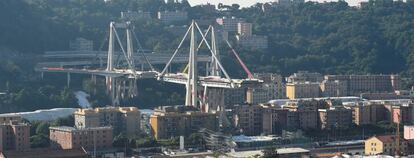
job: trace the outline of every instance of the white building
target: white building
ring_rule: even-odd
[[[240,22],[238,24],[238,34],[242,36],[252,36],[252,23]]]
[[[126,12],[121,12],[121,18],[125,20],[131,21],[135,21],[141,19],[150,19],[151,17],[149,12],[137,11],[139,12],[132,11],[128,11]]]
[[[168,23],[184,21],[188,19],[188,13],[184,11],[175,11],[173,12],[169,11],[166,11],[162,12],[158,12],[158,16],[157,17],[160,21],[164,23]]]
[[[222,26],[223,30],[230,32],[235,32],[237,31],[238,23],[243,22],[243,20],[239,18],[231,17],[232,18],[223,17],[221,18],[217,18],[216,21],[218,25]]]

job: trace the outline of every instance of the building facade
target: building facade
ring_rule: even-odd
[[[307,105],[300,105],[298,106],[296,111],[298,119],[299,127],[301,129],[317,129],[318,127],[318,105],[316,104],[309,104]]]
[[[238,104],[242,104],[246,102],[246,89],[244,88],[234,88],[230,89],[224,89],[224,104],[227,106],[232,106]]]
[[[140,113],[137,107],[105,107],[104,108],[86,109],[81,109],[77,110],[74,114],[75,120],[75,126],[80,129],[83,128],[110,126],[114,127],[113,128],[113,132],[116,136],[121,133],[125,133],[129,137],[133,137],[140,133]]]
[[[30,125],[26,124],[27,123],[22,123],[16,120],[12,120],[7,123],[0,124],[0,151],[12,150],[19,151],[25,151],[30,149]]]
[[[242,134],[251,136],[255,135],[259,135],[262,133],[263,129],[263,109],[261,106],[257,105],[238,105],[234,107],[234,111],[235,116],[233,117],[235,126],[239,129]]]
[[[316,98],[320,96],[320,92],[319,83],[313,82],[296,82],[294,83],[287,83],[286,86],[286,95],[289,99],[306,98]]]
[[[121,12],[121,19],[129,21],[136,21],[142,19],[150,19],[151,17],[150,12],[145,12],[141,11],[135,12],[137,11],[127,11],[125,12]]]
[[[255,77],[259,79],[263,80],[263,84],[262,84],[265,88],[269,89],[269,93],[270,99],[281,99],[286,98],[286,89],[285,85],[283,81],[283,77],[281,75],[273,73],[255,73],[254,76]]]
[[[347,84],[348,95],[359,95],[360,93],[369,92],[394,92],[394,90],[399,89],[399,79],[398,75],[325,75],[325,80],[333,81],[338,80],[344,82],[348,83]]]
[[[334,129],[347,128],[351,126],[352,124],[352,111],[351,109],[343,108],[330,108],[328,109],[319,109],[319,124],[321,129]]]
[[[337,80],[333,81],[323,80],[320,85],[321,93],[323,97],[338,97],[347,96],[348,92],[347,91],[347,87],[346,82],[344,82]]]
[[[199,111],[201,110],[191,106],[163,106],[155,109],[154,113],[150,117],[150,123],[154,137],[158,140],[161,139],[169,139],[173,137],[184,136],[188,136],[199,131],[200,129],[204,128],[216,131],[218,130],[218,115],[214,113],[204,113]]]
[[[253,49],[259,49],[259,50],[263,49],[267,49],[268,47],[268,38],[267,36],[257,35],[246,36],[244,35],[238,35],[236,36],[237,42],[237,44],[243,47]]]
[[[281,130],[288,128],[288,125],[291,125],[293,124],[291,123],[288,124],[288,116],[291,112],[288,111],[290,110],[278,108],[264,108],[263,111],[263,134],[269,135],[274,134],[279,134],[283,131]]]
[[[365,141],[365,155],[376,155],[380,154],[385,155],[389,155],[393,156],[395,155],[396,145],[396,140],[394,135],[385,135],[381,136],[375,136],[370,138]],[[403,140],[405,139],[400,139],[400,152],[402,153],[406,153],[407,151],[407,141]]]
[[[8,114],[2,114],[4,115],[0,115],[0,124],[8,124],[12,121],[22,122],[20,121],[22,121],[22,117],[20,115]]]
[[[239,18],[231,17],[232,18],[225,17],[221,17],[223,18],[218,18],[216,19],[216,23],[221,26],[222,26],[222,29],[228,32],[236,32],[238,29],[238,23],[245,21]]]
[[[79,149],[83,148],[89,151],[94,150],[95,146],[97,150],[108,149],[112,147],[113,137],[113,131],[112,127],[92,127],[79,129],[72,127],[63,126],[59,127],[49,127],[50,133],[49,137],[50,139],[50,143],[52,148],[61,149]]]
[[[158,12],[157,18],[163,23],[167,23],[178,22],[186,21],[188,18],[188,13],[185,11],[165,11],[161,12],[162,11]]]
[[[408,125],[404,126],[404,139],[409,140],[414,140],[414,125]]]
[[[319,73],[315,72],[301,71],[299,71],[295,73],[286,78],[286,80],[288,83],[303,82],[317,82],[319,83],[323,81],[323,75]]]
[[[239,22],[237,27],[238,29],[237,28],[238,32],[238,35],[245,36],[252,36],[252,25],[253,27],[252,23],[243,22]]]

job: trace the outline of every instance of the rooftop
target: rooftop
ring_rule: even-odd
[[[309,150],[301,148],[279,148],[281,149],[277,149],[277,153],[280,154],[284,154],[299,153],[306,153],[310,152]]]
[[[267,136],[250,136],[240,135],[238,136],[233,136],[232,139],[233,141],[238,142],[249,142],[266,141],[273,141],[273,140],[278,138],[279,137]]]
[[[382,142],[386,142],[386,143],[395,141],[394,140],[394,135],[382,135],[380,136],[374,136],[369,139],[374,138],[376,138]]]
[[[262,156],[263,154],[262,150],[253,150],[249,151],[240,151],[227,153],[227,155],[233,157],[237,158],[254,157],[255,155],[259,155]],[[277,153],[280,154],[286,154],[301,153],[305,153],[305,154],[310,152],[309,150],[301,148],[279,148],[281,149],[277,149]]]
[[[49,127],[49,129],[64,131],[70,132],[75,131],[80,131],[95,130],[104,130],[106,129],[109,130],[113,128],[108,126],[106,127],[96,127],[82,128],[78,128],[66,126],[59,126],[57,127]]]
[[[74,113],[77,114],[83,115],[86,114],[90,114],[104,112],[119,112],[123,113],[134,112],[138,112],[138,108],[134,107],[100,107],[102,108],[98,108],[90,109],[92,108],[84,109],[79,109]]]

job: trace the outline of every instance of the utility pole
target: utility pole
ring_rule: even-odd
[[[400,154],[400,119],[401,121],[400,117],[401,117],[399,113],[397,113],[397,120],[398,118],[397,122],[396,139],[396,146],[395,155],[397,158]]]

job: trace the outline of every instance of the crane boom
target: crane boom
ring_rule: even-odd
[[[254,77],[243,61],[241,59],[238,54],[233,48],[229,42],[230,41],[226,40],[227,45],[228,45],[232,52],[235,56],[242,67],[247,74],[249,79],[253,79]]]

